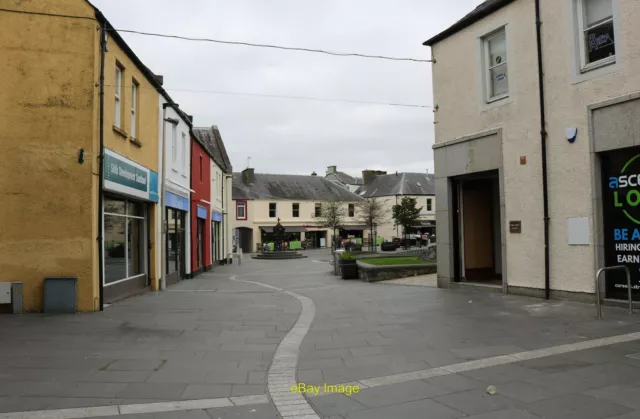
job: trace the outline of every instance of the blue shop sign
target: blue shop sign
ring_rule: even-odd
[[[199,205],[197,207],[197,217],[203,219],[207,219],[208,210],[205,208]]]
[[[217,222],[222,222],[222,217],[223,219],[222,213],[216,212],[217,211],[212,211],[212,221]]]
[[[184,211],[189,211],[189,199],[169,192],[165,192],[165,202],[167,207],[169,207]]]

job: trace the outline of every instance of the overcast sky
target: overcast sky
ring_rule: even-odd
[[[151,71],[165,76],[164,86],[185,112],[193,115],[195,126],[218,125],[236,172],[246,168],[248,156],[257,172],[309,174],[313,171],[324,174],[328,165],[337,165],[339,170],[356,175],[365,168],[391,171],[433,172],[433,114],[431,109],[251,97],[176,91],[170,89],[224,91],[313,97],[380,102],[432,105],[431,63],[396,62],[359,58],[341,58],[317,54],[156,38],[130,34],[121,34]],[[200,0],[92,0],[116,28],[162,33],[380,55],[430,58],[430,50],[421,43],[450,25],[479,4],[481,0]]]

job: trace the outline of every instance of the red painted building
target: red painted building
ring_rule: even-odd
[[[200,140],[192,134],[191,167],[191,188],[193,191],[191,195],[191,237],[192,275],[195,276],[204,271],[210,270],[212,266],[211,255],[211,230],[209,227],[211,224],[211,210],[210,206],[211,184],[210,156],[205,149]]]

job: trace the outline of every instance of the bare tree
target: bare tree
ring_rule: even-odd
[[[335,247],[335,240],[336,230],[342,226],[345,215],[345,210],[343,205],[343,201],[335,199],[322,203],[320,210],[320,214],[316,217],[320,225],[328,227],[332,229],[334,238],[331,245],[333,251]]]
[[[370,198],[367,198],[361,201],[357,205],[359,222],[360,222],[367,226],[370,233],[370,251],[375,251],[377,247],[376,244],[376,239],[374,232],[377,226],[387,222],[390,212],[384,205],[384,201],[378,199],[374,197]]]

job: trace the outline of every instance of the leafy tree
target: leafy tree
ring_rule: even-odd
[[[422,210],[422,207],[417,207],[417,199],[409,197],[403,197],[401,203],[393,206],[392,210],[392,214],[395,224],[403,228],[405,237],[405,248],[406,244],[407,231],[420,222],[420,214]]]
[[[389,210],[384,207],[384,201],[378,199],[374,197],[365,199],[356,204],[359,222],[367,226],[367,227],[370,232],[370,250],[375,252],[376,246],[376,238],[374,235],[374,231],[377,225],[386,223],[389,216]]]
[[[330,200],[322,203],[319,216],[316,217],[320,225],[328,227],[332,229],[334,238],[331,245],[333,251],[335,244],[334,245],[335,240],[336,230],[342,226],[345,215],[345,209],[341,200]]]

